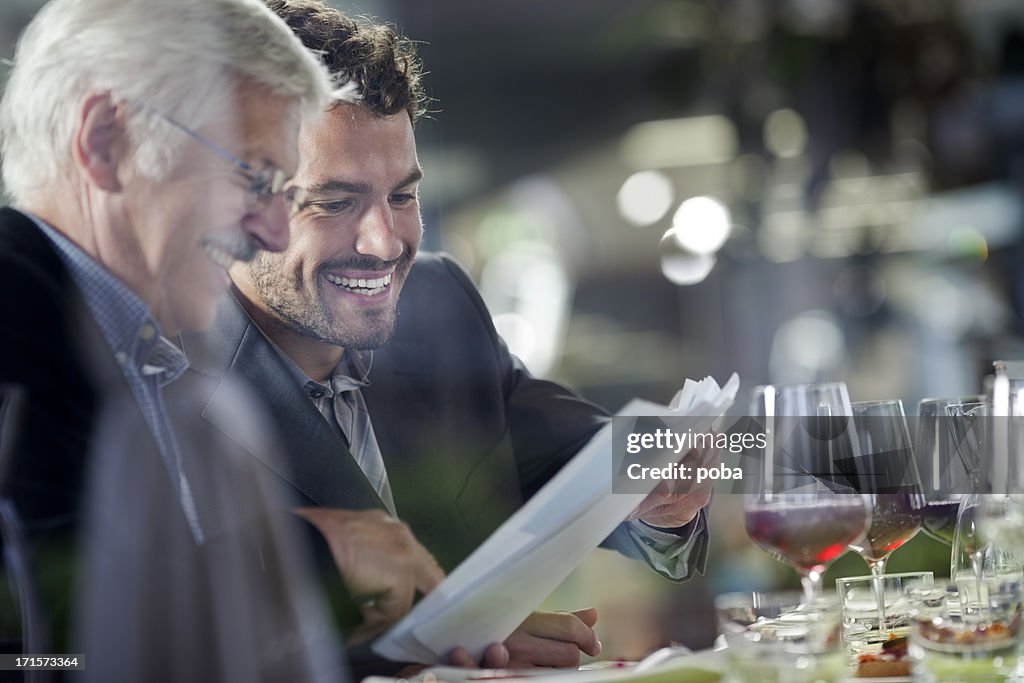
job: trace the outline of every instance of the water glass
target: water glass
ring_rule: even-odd
[[[783,592],[728,593],[718,596],[715,600],[718,628],[727,646],[726,657],[729,680],[735,683],[836,683],[844,679],[846,673],[845,660],[839,647],[839,603],[830,597],[817,600],[815,610],[801,609],[802,594],[794,591]]]
[[[880,628],[878,611],[876,605],[875,583],[876,577],[872,576],[847,577],[836,579],[836,592],[841,602],[842,616],[842,636],[848,657],[855,660],[858,655],[867,653],[876,654],[881,651],[881,644],[890,637],[907,636],[912,612],[906,594],[908,588],[931,588],[934,584],[934,577],[930,571],[890,574],[881,577],[886,621],[884,628]]]

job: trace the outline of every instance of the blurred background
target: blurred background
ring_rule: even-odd
[[[334,2],[340,9],[391,21],[420,43],[435,111],[418,129],[427,247],[452,252],[475,277],[505,339],[536,374],[560,380],[613,411],[634,396],[666,402],[687,377],[740,375],[743,384],[734,413],[743,414],[750,389],[757,384],[846,380],[854,400],[900,398],[912,415],[920,398],[976,392],[995,358],[1023,358],[1024,261],[1024,4],[1014,0],[636,0],[516,0],[511,2],[363,0]],[[713,543],[707,574],[680,586],[664,582],[634,563],[599,551],[548,601],[552,608],[600,607],[605,656],[635,658],[669,640],[706,648],[715,636],[710,597],[726,590],[797,584],[795,574],[747,541],[738,496],[719,496],[712,505]],[[893,555],[889,571],[929,568],[948,573],[948,549],[920,535]],[[17,33],[42,2],[6,0],[0,6],[0,45],[10,58]],[[866,573],[863,561],[847,556],[827,576]]]

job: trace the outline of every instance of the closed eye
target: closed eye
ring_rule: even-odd
[[[325,200],[313,202],[309,202],[305,207],[310,211],[318,215],[335,216],[343,213],[350,209],[355,205],[355,201],[351,199],[334,199],[332,200]]]
[[[257,199],[261,201],[268,201],[275,195],[281,193],[289,180],[282,170],[271,166],[255,169],[251,166],[242,162],[237,168],[242,176],[248,180],[250,193]]]
[[[418,198],[417,193],[414,192],[410,193],[395,193],[390,196],[389,200],[392,205],[401,206],[405,206],[416,202]]]

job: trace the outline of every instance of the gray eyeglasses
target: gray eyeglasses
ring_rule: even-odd
[[[248,185],[246,192],[246,206],[248,210],[265,209],[275,196],[281,195],[289,206],[289,217],[294,216],[301,207],[301,202],[296,195],[302,192],[297,188],[284,188],[289,179],[281,169],[271,166],[259,169],[238,158],[219,145],[207,139],[194,130],[163,113],[143,105],[139,105],[141,109],[159,118],[192,138],[232,165],[233,169]]]

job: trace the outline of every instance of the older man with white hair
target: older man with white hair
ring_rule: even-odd
[[[229,282],[227,270],[235,260],[248,260],[260,249],[279,251],[286,247],[291,202],[283,187],[297,166],[297,137],[301,116],[323,111],[331,97],[331,81],[320,63],[259,0],[52,0],[37,14],[22,35],[0,107],[4,183],[15,207],[0,210],[0,299],[0,392],[21,392],[26,400],[18,443],[0,465],[0,501],[23,532],[42,602],[53,623],[51,646],[59,653],[66,643],[73,586],[93,586],[103,564],[88,563],[93,575],[82,577],[81,529],[88,524],[131,578],[137,551],[170,567],[167,576],[198,575],[226,557],[214,553],[200,562],[190,549],[214,546],[255,518],[255,552],[238,564],[262,567],[263,575],[249,583],[235,582],[234,606],[275,580],[274,529],[244,501],[260,499],[259,485],[243,478],[236,485],[253,487],[250,499],[233,490],[234,508],[217,499],[239,471],[235,460],[198,457],[165,404],[164,387],[185,371],[186,359],[166,337],[208,325]],[[125,505],[107,528],[103,510],[84,520],[91,490]],[[132,527],[140,538],[150,531],[163,535],[144,547],[137,538],[119,545],[121,530]],[[185,679],[198,673],[171,667],[157,677]],[[2,537],[7,550],[25,550],[9,532]],[[120,446],[95,455],[97,439]],[[160,636],[170,641],[181,632],[181,622]],[[176,608],[172,585],[161,607]],[[232,677],[223,668],[202,678]],[[206,651],[225,646],[226,642],[202,643]],[[119,475],[120,490],[104,486]],[[204,595],[211,606],[223,598]],[[162,523],[146,527],[159,514]]]

